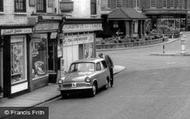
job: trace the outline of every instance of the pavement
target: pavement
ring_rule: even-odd
[[[24,94],[23,95],[12,98],[4,98],[0,99],[0,107],[34,107],[36,106],[44,103],[54,99],[58,97],[60,97],[60,92],[56,89],[58,88],[57,84],[50,84],[52,83],[48,84],[48,86],[43,87],[39,89],[37,89],[34,91]],[[117,74],[126,69],[125,68],[124,66],[115,65],[114,68],[114,74]]]
[[[177,50],[179,51],[174,51],[160,52],[155,52],[150,54],[150,55],[157,56],[190,56],[190,51],[188,50],[183,51]],[[161,43],[162,45],[166,45],[173,42],[180,40],[179,38],[175,39],[170,39],[166,42],[165,43]]]

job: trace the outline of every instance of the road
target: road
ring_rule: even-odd
[[[84,97],[71,97],[67,99],[59,99],[41,106],[48,106],[50,110],[50,119],[189,119],[190,115],[190,56],[154,56],[149,54],[157,52],[161,53],[162,51],[162,45],[146,48],[125,50],[111,51],[107,51],[103,53],[108,54],[112,57],[115,64],[126,66],[126,70],[115,76],[115,84],[113,88],[99,92],[96,96],[92,98]],[[166,45],[166,52],[175,52],[180,51],[180,42],[179,41]],[[188,40],[187,45],[188,51],[190,47],[190,43]]]

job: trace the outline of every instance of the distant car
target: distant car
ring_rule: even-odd
[[[72,63],[71,64],[69,70],[65,75],[65,76],[61,78],[58,82],[59,87],[58,89],[60,90],[62,97],[68,96],[66,95],[70,93],[75,93],[80,91],[87,91],[90,95],[91,96],[95,96],[97,92],[97,90],[103,87],[104,87],[107,89],[110,85],[110,73],[106,63],[104,59],[100,58],[93,58],[89,59],[84,59],[75,61]]]

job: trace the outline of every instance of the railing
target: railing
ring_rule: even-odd
[[[96,44],[96,49],[102,49],[117,48],[125,48],[129,47],[142,46],[151,45],[161,43],[163,42],[163,38],[158,38],[160,39],[148,40],[139,41],[129,42],[115,43],[110,43],[100,44]]]

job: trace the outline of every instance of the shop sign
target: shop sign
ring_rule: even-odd
[[[102,24],[97,24],[99,23],[95,24],[68,24],[64,25],[62,30],[63,30],[64,33],[76,32],[87,31],[97,31],[102,30]]]
[[[2,29],[1,31],[1,35],[6,35],[19,34],[25,34],[32,33],[32,28],[28,28],[20,29],[22,28],[19,28],[15,29]]]
[[[94,35],[92,34],[85,34],[81,35],[73,35],[65,36],[65,38],[63,40],[63,46],[74,45],[81,44],[92,43],[94,40]]]
[[[37,24],[34,28],[34,30],[39,32],[48,31],[53,31],[51,30],[55,31],[53,30],[58,30],[59,26],[59,23],[40,23],[42,24]]]

